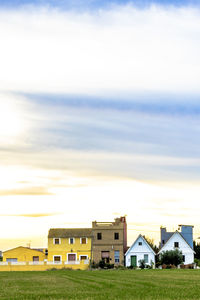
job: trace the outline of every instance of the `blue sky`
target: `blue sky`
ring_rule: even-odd
[[[80,226],[89,226],[92,220],[110,220],[121,214],[128,214],[130,244],[137,234],[144,233],[158,240],[160,225],[174,226],[186,223],[195,225],[195,236],[199,236],[199,217],[197,213],[199,207],[200,151],[200,101],[200,38],[200,10],[197,1],[164,1],[160,2],[140,1],[133,2],[79,1],[37,1],[33,2],[21,1],[0,1],[0,32],[1,38],[0,61],[0,173],[2,180],[0,195],[2,202],[0,226],[8,228],[0,237],[5,248],[29,239],[29,234],[35,246],[41,246],[50,227],[76,226],[77,219]],[[18,235],[14,237],[11,224],[15,224]],[[72,200],[79,209],[74,209],[70,204]]]
[[[106,0],[99,1],[99,0],[66,0],[56,0],[58,1],[52,0],[34,0],[36,1],[30,0],[1,0],[0,3],[3,6],[14,6],[18,7],[29,4],[28,5],[32,4],[37,5],[49,5],[54,7],[69,8],[100,8],[105,6],[109,6],[112,4],[116,4],[123,5],[128,3],[132,3],[137,6],[140,7],[147,6],[152,4],[171,5],[177,6],[190,5],[199,5],[199,1],[197,0],[143,0],[137,0],[133,1],[121,0],[110,1]]]

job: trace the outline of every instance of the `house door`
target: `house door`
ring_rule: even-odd
[[[76,261],[76,254],[68,254],[68,261],[72,262]]]
[[[136,267],[137,265],[137,256],[135,255],[133,256],[131,256],[131,266]]]

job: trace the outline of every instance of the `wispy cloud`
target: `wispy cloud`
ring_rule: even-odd
[[[152,5],[143,9],[136,8],[132,3],[101,10],[96,13],[69,11],[61,11],[51,8],[37,8],[16,10],[0,10],[1,51],[0,62],[1,68],[0,72],[1,90],[36,92],[77,93],[96,95],[123,95],[126,91],[128,95],[141,91],[182,92],[199,93],[200,63],[199,55],[200,43],[197,37],[200,30],[199,22],[200,10],[196,7],[183,7],[179,8]]]
[[[34,187],[29,187],[14,189],[10,189],[4,190],[0,189],[0,196],[4,196],[23,195],[42,195],[53,195],[53,193],[47,190],[49,189],[46,188],[41,186],[38,186]]]

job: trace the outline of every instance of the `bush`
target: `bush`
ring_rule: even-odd
[[[141,260],[139,260],[139,266],[142,270],[143,269],[146,267],[145,260],[143,259]]]
[[[161,253],[160,257],[160,261],[163,266],[163,264],[168,265],[173,265],[177,267],[179,265],[183,262],[183,257],[182,252],[177,249],[175,250],[163,251],[165,252]]]

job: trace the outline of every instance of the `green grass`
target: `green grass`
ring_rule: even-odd
[[[113,300],[111,299],[142,299],[140,300],[151,299],[155,300],[158,299],[200,299],[200,270],[116,270],[82,271],[58,270],[56,271],[34,272],[0,272],[0,299],[7,299],[11,300],[18,299],[89,299]]]

